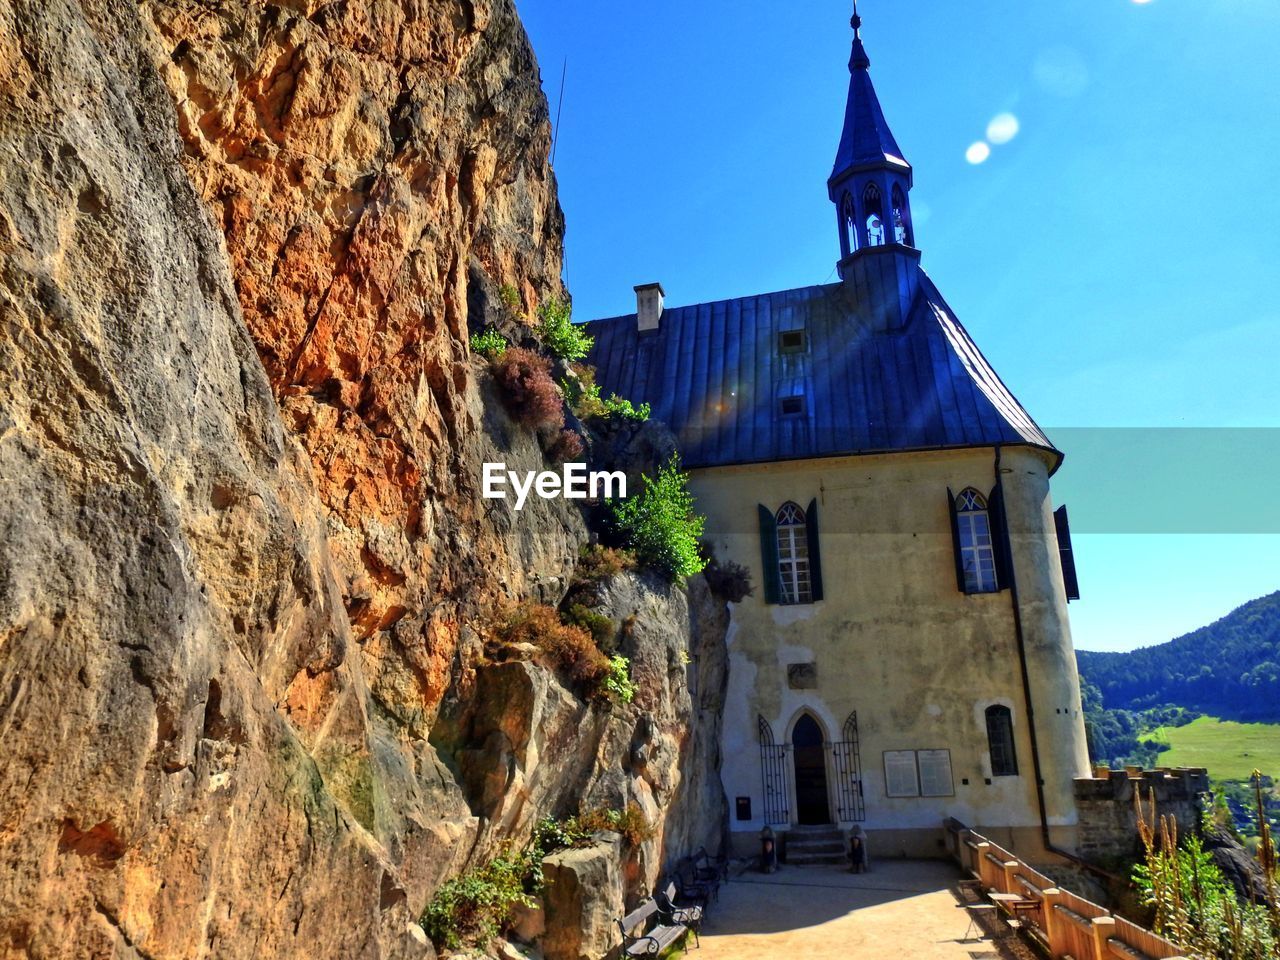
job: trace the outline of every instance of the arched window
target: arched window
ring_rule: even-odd
[[[813,602],[808,543],[808,527],[804,511],[795,503],[787,502],[776,514],[779,577],[781,582],[781,602],[785,604],[805,604]]]
[[[973,488],[967,488],[954,498],[959,555],[964,577],[966,593],[996,592],[998,588],[991,524],[985,498]]]
[[[883,245],[886,241],[886,234],[883,207],[880,189],[873,183],[868,183],[864,191],[863,198],[863,208],[866,215],[867,242],[869,246]]]
[[[853,254],[859,247],[856,211],[852,196],[847,191],[843,197],[841,210],[844,233],[845,233],[848,252]]]
[[[913,242],[909,225],[909,215],[904,194],[900,186],[894,185],[892,196],[892,214],[895,242],[901,244],[912,245]]]
[[[985,712],[990,758],[993,777],[1019,775],[1014,741],[1012,717],[1010,709],[1002,705],[991,705]]]
[[[776,511],[770,506],[758,503],[761,555],[761,576],[765,604],[805,604],[824,600],[819,528],[819,507],[816,497],[804,511],[795,502],[788,502]]]

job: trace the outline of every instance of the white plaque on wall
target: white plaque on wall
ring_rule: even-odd
[[[949,749],[923,750],[917,752],[920,781],[920,794],[926,797],[942,797],[955,795]]]
[[[883,755],[887,797],[915,797],[920,795],[920,790],[915,751],[907,750],[905,751],[885,751]]]

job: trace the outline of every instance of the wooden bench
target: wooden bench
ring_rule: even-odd
[[[677,904],[678,894],[676,884],[668,879],[666,886],[653,896],[659,906],[671,919],[674,923],[686,925],[694,936],[696,945],[700,947],[700,926],[703,918],[705,903],[693,903],[682,906]]]
[[[689,929],[686,925],[676,922],[655,900],[649,899],[617,922],[623,937],[623,957],[657,957],[684,938]]]

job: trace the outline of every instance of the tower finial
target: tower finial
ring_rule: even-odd
[[[850,22],[854,32],[851,57],[849,66],[851,73],[860,69],[866,70],[871,64],[861,40],[860,31],[862,21],[857,8],[857,0],[853,1],[853,15]]]

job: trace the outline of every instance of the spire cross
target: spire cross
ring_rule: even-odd
[[[857,10],[857,0],[853,0],[853,15],[851,19],[851,26],[853,27],[855,34],[855,39],[860,39],[860,28],[862,22]]]

